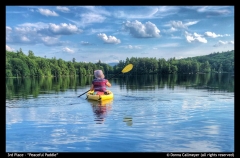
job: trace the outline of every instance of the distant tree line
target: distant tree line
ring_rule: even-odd
[[[20,50],[15,53],[15,52],[6,51],[6,77],[38,77],[42,76],[49,77],[70,76],[93,75],[94,71],[94,70],[99,69],[103,70],[104,73],[110,74],[114,73],[113,67],[107,64],[103,63],[99,60],[99,62],[95,63],[76,62],[75,58],[72,59],[72,61],[65,61],[61,59],[57,59],[54,57],[51,59],[40,57],[35,56],[33,52],[29,49],[28,55],[25,55],[20,48]]]
[[[135,66],[131,72],[131,73],[136,74],[168,74],[179,73],[186,74],[207,73],[211,73],[209,72],[215,73],[234,72],[234,50],[230,51],[224,52],[221,53],[217,52],[218,53],[212,53],[208,55],[202,56],[183,58],[185,59],[179,59],[171,58],[167,60],[163,58],[160,59],[144,57],[144,58],[131,57],[130,59],[128,58],[124,61],[121,60],[118,64],[114,66],[114,70],[117,70],[118,73],[123,68],[125,64],[126,65],[130,63],[131,63]]]
[[[34,55],[33,51],[29,50],[28,55],[25,55],[20,48],[20,50],[16,52],[6,51],[6,77],[38,77],[43,76],[48,77],[70,76],[93,75],[95,69],[99,69],[103,70],[106,75],[119,73],[126,65],[130,63],[134,65],[133,69],[128,73],[133,74],[160,74],[183,73],[203,73],[216,72],[220,73],[225,72],[234,72],[234,50],[220,53],[212,53],[208,55],[181,59],[169,58],[171,59],[166,60],[163,58],[159,59],[146,57],[142,58],[134,57],[128,58],[127,57],[125,61],[121,60],[118,64],[113,67],[105,63],[102,63],[100,60],[96,63],[86,62],[76,62],[75,58],[72,59],[72,61],[65,61],[61,59],[57,59],[54,57],[50,59],[41,57],[38,57]]]

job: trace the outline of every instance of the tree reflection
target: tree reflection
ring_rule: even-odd
[[[158,88],[164,88],[166,87],[172,89],[176,86],[184,86],[187,88],[202,88],[210,90],[226,91],[230,92],[234,92],[234,77],[229,73],[210,73],[206,74],[177,74],[159,75],[155,74],[147,75],[121,75],[111,80],[110,82],[117,85],[122,89],[131,90],[154,90]],[[48,77],[26,78],[6,78],[6,99],[11,99],[14,97],[15,99],[20,98],[37,97],[41,94],[45,94],[51,92],[61,92],[65,91],[69,89],[75,89],[76,92],[79,87],[85,87],[86,85],[90,85],[93,78],[92,76],[83,76],[79,77]]]
[[[120,85],[120,89],[124,89],[125,88],[128,90],[154,90],[157,88],[164,88],[166,87],[170,89],[174,89],[175,86],[184,86],[187,88],[201,88],[214,90],[225,91],[233,92],[234,90],[234,77],[232,77],[230,73],[208,73],[204,74],[173,74],[159,75],[155,74],[145,75],[135,75],[125,76],[122,78],[118,80],[113,80],[113,84],[114,82]]]
[[[29,78],[31,77],[21,78],[6,78],[6,99],[19,98],[24,98],[26,99],[30,97],[34,97],[35,98],[39,96],[39,94],[46,94],[50,92],[63,92],[67,90],[68,89],[73,89],[77,90],[79,86],[85,86],[91,82],[92,78],[92,76],[82,76],[80,77],[35,77]]]

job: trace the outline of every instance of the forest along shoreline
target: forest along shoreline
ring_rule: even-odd
[[[99,69],[103,71],[106,76],[114,75],[119,73],[126,65],[130,63],[134,65],[133,69],[127,75],[154,74],[194,74],[217,73],[232,73],[234,77],[234,50],[220,53],[219,52],[215,52],[208,55],[192,57],[184,58],[180,59],[172,58],[168,59],[160,58],[136,57],[126,58],[126,60],[121,60],[117,63],[113,64],[102,63],[100,60],[96,63],[92,63],[78,62],[73,57],[72,61],[65,61],[61,58],[57,59],[54,57],[50,59],[45,57],[39,57],[34,55],[33,51],[29,50],[28,55],[24,54],[21,49],[18,52],[6,51],[6,78],[37,77],[52,77],[75,76],[92,76],[95,69]]]

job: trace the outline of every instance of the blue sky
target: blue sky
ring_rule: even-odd
[[[211,54],[209,53],[234,50],[234,6],[6,6],[6,49],[15,52],[21,49],[27,55],[29,50],[33,51],[36,56],[51,58],[53,57],[60,58],[66,61],[72,61],[73,57],[78,62],[90,62],[95,63],[100,60],[105,63],[117,62],[132,57],[152,57],[169,59],[175,57],[176,59]]]

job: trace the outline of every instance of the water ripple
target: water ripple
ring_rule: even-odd
[[[34,152],[53,152],[66,151],[81,152],[104,151],[112,152],[116,151],[157,152],[232,152],[234,149],[234,95],[231,93],[215,93],[198,89],[191,89],[183,90],[182,88],[168,89],[167,88],[148,91],[136,91],[128,92],[123,88],[119,90],[115,86],[116,92],[112,103],[107,106],[95,106],[95,104],[85,100],[85,97],[77,98],[75,92],[64,93],[60,95],[56,94],[51,94],[29,99],[15,99],[6,101],[6,150],[9,152],[17,152],[21,151]]]

